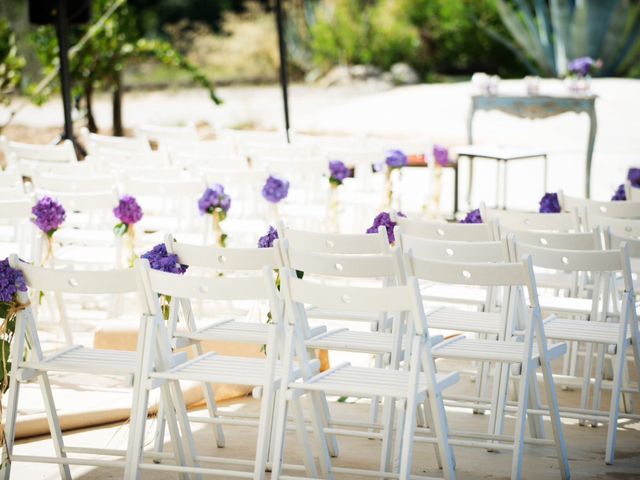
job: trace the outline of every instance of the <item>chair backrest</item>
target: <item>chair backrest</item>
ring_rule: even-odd
[[[23,143],[13,141],[9,141],[6,137],[0,135],[0,146],[3,150],[5,155],[5,161],[9,167],[15,167],[18,172],[24,176],[31,176],[40,169],[41,166],[49,164],[74,163],[78,161],[75,150],[72,143],[68,140],[63,141],[60,145],[42,145]]]
[[[436,240],[403,234],[405,233],[397,226],[395,230],[396,245],[405,253],[411,252],[413,256],[420,258],[427,258],[435,260],[466,262],[489,262],[493,263],[508,262],[510,253],[506,241],[483,241],[473,242],[442,240]]]
[[[135,128],[135,134],[137,138],[144,139],[147,143],[152,142],[159,143],[166,140],[173,141],[188,141],[190,142],[199,140],[197,129],[194,123],[189,123],[184,126],[170,126],[146,124],[140,125]]]
[[[304,249],[308,251],[319,253],[346,254],[374,254],[389,253],[390,247],[386,233],[382,227],[376,234],[342,234],[320,233],[297,230],[285,227],[284,223],[280,221],[277,226],[279,238],[288,240],[289,247],[297,249]]]
[[[572,197],[561,194],[559,197],[563,208],[578,208],[586,229],[590,229],[593,225],[591,219],[594,217],[605,217],[635,219],[640,219],[640,201],[599,201]]]
[[[75,294],[98,295],[103,294],[107,295],[114,294],[141,293],[141,287],[138,274],[132,269],[125,269],[94,271],[63,269],[54,269],[36,266],[20,260],[16,256],[12,256],[10,262],[14,268],[18,268],[22,271],[28,287],[33,290],[40,291]]]
[[[640,238],[640,220],[636,219],[625,219],[609,217],[597,215],[590,216],[590,223],[592,227],[600,226],[604,229],[608,229],[613,233],[617,235],[629,238]]]
[[[625,182],[625,187],[626,199],[629,201],[636,202],[640,202],[640,188],[638,187],[634,187],[632,186],[630,181]]]
[[[200,195],[204,192],[205,188],[204,180],[198,179],[194,179],[176,180],[172,179],[164,180],[135,178],[127,177],[124,181],[124,190],[129,194],[136,196],[138,195],[142,196],[179,197],[187,196],[190,197]]]
[[[489,223],[475,224],[461,224],[419,219],[399,216],[396,212],[392,212],[392,218],[402,230],[403,234],[427,239],[455,241],[476,242],[481,242],[492,241],[495,239],[493,225]]]
[[[145,139],[141,138],[120,137],[104,135],[89,132],[86,127],[81,130],[81,136],[89,153],[94,156],[105,154],[111,152],[134,153],[143,153],[151,151],[150,145]]]
[[[481,214],[483,219],[496,222],[500,236],[505,236],[509,231],[518,230],[533,230],[546,231],[569,232],[580,232],[580,220],[576,210],[567,211],[556,213],[542,213],[520,212],[496,209],[489,209],[482,205],[481,208]]]
[[[147,295],[146,306],[150,314],[159,314],[158,301],[158,295],[164,295],[185,301],[196,300],[231,301],[266,300],[270,302],[273,317],[277,322],[280,317],[279,298],[273,279],[273,271],[268,267],[264,267],[260,276],[237,277],[192,275],[181,275],[151,269],[146,259],[138,259],[136,263],[136,270],[141,274]]]
[[[537,245],[547,248],[574,250],[598,250],[602,249],[602,241],[600,229],[596,228],[591,232],[586,233],[582,232],[574,233],[553,232],[541,231],[531,231],[527,230],[513,231],[507,232],[513,235],[518,243]]]
[[[115,177],[107,175],[77,176],[38,174],[31,178],[36,191],[61,192],[87,193],[98,192],[102,192],[116,189],[117,185],[117,181]]]
[[[398,284],[406,281],[400,250],[394,250],[388,253],[368,254],[348,254],[322,253],[308,250],[304,248],[290,248],[288,238],[279,242],[285,266],[309,275],[336,277],[365,278],[387,278]]]
[[[299,317],[305,315],[303,305],[311,305],[330,310],[347,312],[376,314],[383,315],[389,312],[409,313],[415,326],[417,332],[422,335],[428,335],[428,330],[416,279],[409,279],[408,284],[402,285],[375,287],[359,287],[326,285],[297,278],[296,273],[288,267],[281,271],[281,288],[286,306],[287,318],[290,323],[300,322],[304,323],[308,319]]]
[[[210,245],[205,246],[189,244],[176,241],[171,234],[167,234],[164,239],[167,251],[177,255],[181,263],[191,266],[223,270],[262,271],[263,267],[279,268],[283,265],[280,251],[277,246],[269,248],[226,248]]]
[[[625,246],[632,261],[632,266],[637,265],[634,269],[636,273],[640,273],[640,250],[640,238],[630,238],[613,233],[611,230],[605,230],[605,240],[608,249],[619,249]]]
[[[167,155],[164,151],[145,151],[141,152],[137,151],[130,152],[111,149],[102,149],[99,153],[91,156],[91,160],[101,167],[102,170],[107,172],[131,174],[132,169],[154,169],[156,170],[168,167],[169,163]]]
[[[0,201],[0,220],[5,220],[28,219],[31,215],[31,210],[34,204],[34,200],[33,197],[25,197],[18,200],[4,200]]]
[[[18,173],[14,170],[6,170],[4,171],[0,171],[0,189],[4,190],[9,189],[14,190],[23,188],[23,184],[22,179]]]
[[[114,188],[110,191],[105,191],[94,193],[69,193],[57,192],[55,197],[63,206],[67,212],[89,212],[99,210],[110,210],[118,206],[119,198]],[[114,223],[116,222],[114,216]]]

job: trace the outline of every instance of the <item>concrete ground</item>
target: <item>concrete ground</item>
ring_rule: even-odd
[[[607,429],[603,426],[596,428],[578,426],[576,420],[564,419],[563,428],[568,448],[571,472],[574,479],[595,479],[630,480],[640,477],[640,421],[622,420],[619,425],[616,463],[609,467],[603,462]],[[510,477],[511,452],[490,453],[483,449],[454,447],[457,460],[457,476],[461,479],[500,479]],[[226,427],[227,446],[223,449],[216,449],[210,426],[198,424],[194,426],[198,451],[201,455],[248,459],[253,458],[256,430],[250,427]],[[380,441],[343,436],[340,440],[341,454],[334,465],[374,469],[378,467]],[[129,425],[125,423],[92,430],[73,432],[64,436],[68,445],[95,446],[118,449],[125,449]],[[558,479],[559,475],[554,449],[550,447],[528,446],[524,452],[524,479]],[[450,428],[453,432],[463,430],[484,432],[489,416],[475,415],[466,409],[447,407],[447,414]],[[369,400],[350,398],[344,403],[333,400],[329,406],[336,420],[345,419],[365,422],[368,418]],[[15,463],[12,470],[12,479],[58,479],[58,467],[50,465]],[[439,476],[432,448],[429,444],[419,443],[415,447],[413,473],[417,475],[430,475]],[[71,467],[74,478],[89,480],[103,480],[121,478],[122,472],[119,468]],[[51,453],[50,440],[45,437],[21,442],[16,448],[16,453],[31,454]],[[229,412],[258,413],[259,401],[247,397],[222,404],[221,409]],[[286,463],[301,464],[300,446],[294,433],[289,431],[285,447]],[[560,390],[559,395],[561,405],[576,405],[579,398],[579,390]],[[456,393],[471,393],[474,385],[467,375],[453,388]],[[159,480],[178,478],[174,473],[144,472],[141,478]],[[146,443],[148,448],[152,444],[155,420],[151,419],[148,423]],[[507,419],[506,432],[512,432],[512,418]],[[462,366],[440,364],[440,369],[458,368]],[[608,407],[608,394],[603,397],[603,408]],[[550,434],[549,422],[545,422],[546,433]],[[340,479],[358,478],[339,474]],[[198,411],[197,415],[205,415],[205,411]],[[640,399],[636,394],[636,404]],[[222,476],[214,478],[231,478]]]

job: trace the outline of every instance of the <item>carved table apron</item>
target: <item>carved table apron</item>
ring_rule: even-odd
[[[558,115],[566,112],[585,113],[589,115],[590,123],[586,160],[585,191],[586,198],[590,198],[590,181],[592,158],[597,128],[597,120],[595,108],[596,96],[569,96],[565,97],[555,96],[522,96],[474,95],[472,99],[472,103],[468,121],[468,143],[473,145],[473,121],[476,111],[482,110],[486,111],[497,110],[521,118],[540,119]]]

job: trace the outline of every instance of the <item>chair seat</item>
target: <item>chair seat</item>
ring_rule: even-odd
[[[434,346],[432,351],[434,358],[450,358],[500,362],[507,363],[518,363],[522,362],[524,355],[524,344],[516,341],[498,341],[479,339],[470,339],[463,336],[459,336]],[[563,355],[566,351],[566,344],[562,343],[557,343],[548,347],[548,358],[550,361]],[[539,360],[540,356],[536,345],[534,344],[531,358],[534,360]]]
[[[574,341],[590,342],[606,344],[617,344],[619,333],[619,323],[614,323],[600,322],[569,319],[552,317],[544,321],[544,328],[547,338]],[[628,331],[624,340],[630,340],[630,335]]]
[[[540,306],[542,311],[548,311],[560,313],[571,313],[589,315],[592,310],[592,299],[583,298],[548,296],[542,295],[539,299]]]
[[[76,345],[47,356],[40,361],[29,361],[21,363],[21,367],[44,372],[68,372],[87,373],[101,375],[127,375],[136,373],[136,352],[102,349],[87,348],[80,345]]]
[[[440,284],[427,284],[421,286],[422,299],[433,302],[456,303],[475,305],[485,305],[487,293],[485,289],[460,286],[455,286]]]
[[[385,333],[361,331],[355,331],[344,328],[325,332],[310,338],[305,341],[306,347],[331,350],[350,351],[364,353],[387,353],[393,351],[393,345],[394,335],[391,333]]]
[[[466,311],[453,308],[441,308],[427,315],[428,324],[430,328],[450,330],[456,330],[465,332],[484,333],[490,333],[499,334],[504,330],[501,314],[497,313]]]
[[[270,325],[263,323],[243,321],[239,321],[232,319],[226,319],[221,321],[214,323],[192,332],[178,331],[175,333],[175,337],[188,340],[201,341],[211,340],[218,341],[228,341],[244,343],[266,344],[267,342]],[[320,334],[327,329],[323,326],[312,329],[312,334],[316,335]]]
[[[409,371],[361,367],[354,367],[347,362],[317,375],[306,382],[291,383],[290,387],[295,389],[304,390],[322,391],[331,394],[354,396],[392,396],[396,398],[407,398],[409,387]],[[436,373],[436,382],[440,392],[459,381],[459,375],[456,371],[451,373]],[[423,375],[421,373],[418,393],[424,398],[427,388]]]
[[[215,352],[209,352],[188,362],[183,363],[165,372],[155,372],[150,374],[150,378],[169,380],[189,380],[201,382],[223,383],[241,385],[263,385],[267,377],[268,366],[266,358],[245,357],[220,355]],[[321,363],[315,359],[309,362],[309,367],[313,375],[318,371]],[[279,360],[276,365],[276,371],[275,380],[278,381],[282,376],[282,365]],[[293,374],[294,378],[299,378],[303,371],[295,365]]]

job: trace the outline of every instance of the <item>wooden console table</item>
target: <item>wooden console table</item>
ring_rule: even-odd
[[[481,110],[486,111],[497,110],[520,118],[537,119],[546,118],[568,112],[589,114],[590,125],[587,149],[586,162],[585,195],[590,199],[590,179],[593,153],[597,129],[597,120],[595,108],[596,95],[582,96],[524,96],[474,95],[472,99],[472,103],[468,121],[468,138],[469,144],[473,144],[473,119],[477,111]],[[472,175],[472,169],[469,174]]]

